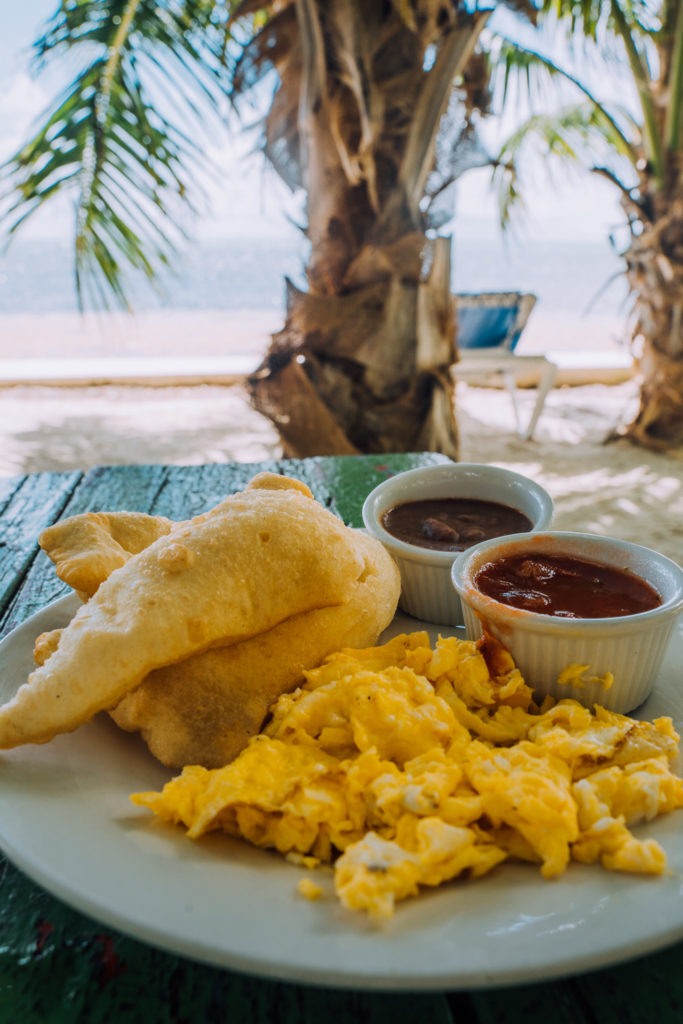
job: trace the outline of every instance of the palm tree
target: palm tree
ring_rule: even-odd
[[[254,405],[278,426],[288,454],[340,452],[438,449],[457,458],[457,430],[448,368],[455,358],[449,239],[427,237],[438,225],[437,208],[430,203],[455,179],[458,149],[465,148],[472,129],[464,77],[487,14],[469,14],[459,3],[386,3],[375,0],[295,0],[270,5],[264,28],[249,41],[237,65],[233,88],[241,92],[242,65],[257,75],[272,62],[280,80],[266,124],[266,153],[282,175],[291,174],[307,195],[307,234],[311,244],[306,293],[288,285],[287,320],[250,385]],[[277,39],[291,40],[273,59]],[[455,82],[462,82],[463,95],[452,96]],[[235,14],[254,6],[246,1]]]
[[[452,215],[451,185],[464,168],[483,159],[476,143],[476,112],[487,100],[484,61],[474,50],[489,15],[455,0],[248,0],[232,4],[211,0],[64,0],[36,46],[38,62],[80,58],[80,71],[44,119],[40,129],[7,166],[12,195],[10,232],[58,193],[74,195],[76,287],[82,300],[126,302],[126,269],[133,268],[152,279],[159,264],[170,260],[179,237],[179,207],[188,203],[202,150],[196,139],[208,110],[216,123],[225,101],[276,82],[264,128],[264,154],[289,186],[306,190],[309,251],[306,292],[288,283],[287,320],[249,384],[254,405],[278,426],[286,455],[436,449],[457,457],[458,437],[449,367],[456,355],[450,277],[450,242],[437,231]],[[511,0],[512,7],[534,13],[524,0]]]
[[[612,182],[619,191],[629,238],[621,253],[632,300],[630,334],[641,381],[639,410],[634,420],[618,432],[649,448],[666,448],[683,441],[683,4],[678,0],[546,0],[544,14],[554,19],[554,39],[564,29],[567,37],[584,36],[591,48],[609,59],[597,86],[590,83],[586,70],[577,75],[539,51],[502,42],[494,55],[503,104],[521,75],[529,95],[545,78],[569,83],[578,99],[546,114],[536,108],[502,145],[496,162],[502,218],[504,222],[521,193],[518,169],[531,144],[540,142],[546,153],[586,165]],[[626,105],[627,95],[633,94],[635,106]],[[626,84],[616,77],[626,72]]]

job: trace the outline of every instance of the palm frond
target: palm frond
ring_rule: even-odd
[[[540,9],[543,16],[552,15],[567,25],[571,34],[604,43],[609,33],[617,31],[617,18],[623,18],[630,27],[630,31],[643,36],[656,33],[660,24],[661,0],[599,0],[541,0]]]
[[[431,168],[431,160],[442,117],[456,77],[461,74],[488,20],[490,12],[478,12],[445,35],[430,74],[424,78],[422,87],[415,101],[415,111],[408,134],[405,152],[400,173],[408,203],[417,221],[417,214]]]
[[[435,144],[433,167],[427,180],[422,207],[428,229],[438,230],[453,219],[458,183],[462,175],[475,168],[492,167],[493,159],[481,136],[481,117],[471,113],[467,104],[463,102],[462,87],[457,83],[451,92],[446,110],[440,121],[438,137]]]
[[[602,101],[589,86],[553,59],[537,50],[525,47],[501,37],[498,41],[493,64],[493,72],[496,82],[495,89],[502,108],[509,101],[513,85],[522,85],[525,95],[529,98],[532,110],[547,104],[547,97],[553,84],[563,87],[569,86],[585,97],[589,106],[600,112],[595,121],[605,124],[605,129],[618,152],[627,156],[634,165],[639,157],[633,141],[639,134],[639,128],[627,107],[616,103],[608,105]]]
[[[509,223],[511,214],[521,195],[518,167],[533,144],[545,154],[579,166],[585,166],[591,157],[594,162],[593,170],[604,174],[606,168],[594,166],[600,152],[605,156],[615,153],[626,158],[627,166],[631,167],[631,147],[614,125],[614,120],[600,107],[588,102],[582,102],[551,113],[535,114],[528,118],[505,140],[494,161],[493,177],[498,196],[500,221],[503,226]],[[611,179],[628,195],[633,183],[622,180],[612,167]]]
[[[542,0],[541,9],[543,16],[557,19],[557,30],[563,33],[565,38],[585,38],[595,44],[596,51],[609,59],[616,57],[621,64],[625,55],[628,65],[631,83],[635,88],[642,116],[638,132],[642,139],[642,149],[657,187],[662,185],[666,171],[666,151],[669,145],[658,114],[661,99],[657,97],[657,45],[663,33],[673,31],[672,18],[665,25],[662,19],[670,9],[659,0]],[[683,121],[681,114],[680,86],[683,82],[683,41],[681,41],[681,65],[675,66],[676,55],[674,47],[671,89],[679,88],[678,94],[667,103],[666,133],[675,139],[676,123],[680,128]],[[559,69],[567,81],[571,81],[593,102],[599,102],[580,80]],[[678,30],[683,34],[683,13],[678,4]],[[610,105],[602,105],[608,115]],[[551,62],[546,62],[549,71]]]
[[[230,80],[230,94],[233,102],[250,91],[273,70],[278,70],[290,54],[297,32],[296,12],[293,4],[289,4],[266,20],[247,36],[233,65]]]
[[[75,209],[75,276],[79,303],[85,305],[86,291],[94,303],[109,305],[108,296],[126,306],[126,272],[135,269],[152,281],[157,267],[167,265],[183,236],[184,211],[195,212],[204,195],[197,184],[198,168],[210,169],[202,146],[174,125],[180,112],[198,124],[212,111],[216,119],[220,99],[218,42],[226,28],[216,19],[215,5],[207,0],[179,0],[159,5],[150,0],[80,0],[62,6],[35,47],[38,63],[58,56],[80,59],[81,70],[42,120],[32,139],[2,167],[2,175],[10,191],[4,219],[11,238],[28,219],[59,194],[73,197]],[[198,25],[203,26],[201,38],[195,34]]]
[[[656,182],[662,183],[665,171],[665,158],[663,150],[663,141],[660,135],[655,100],[652,89],[653,82],[647,54],[642,40],[638,35],[639,23],[635,24],[629,20],[627,9],[616,0],[612,0],[610,7],[614,31],[622,40],[638,95],[643,115],[643,139],[646,156],[652,168]]]
[[[513,214],[520,216],[525,210],[525,203],[524,192],[520,187],[517,163],[511,162],[506,164],[495,164],[493,174],[493,183],[495,187],[498,206],[498,219],[502,228],[508,229],[512,222]]]
[[[670,99],[667,109],[665,129],[665,143],[669,152],[675,152],[679,150],[683,141],[683,4],[671,5],[675,13],[675,20],[671,28],[673,35],[673,43],[668,84]]]

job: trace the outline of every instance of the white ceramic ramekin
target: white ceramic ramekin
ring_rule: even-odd
[[[545,529],[549,526],[553,512],[553,503],[549,494],[531,479],[507,470],[483,464],[467,463],[451,463],[413,469],[393,476],[379,484],[366,498],[362,511],[365,527],[369,533],[382,542],[397,562],[401,575],[402,588],[400,606],[407,614],[434,624],[463,625],[463,619],[460,600],[451,582],[451,566],[458,553],[424,548],[398,540],[385,530],[382,524],[382,515],[395,505],[405,502],[425,499],[458,497],[497,502],[521,511],[530,519],[534,530]]]
[[[616,538],[569,532],[540,532],[510,535],[487,542],[460,554],[452,566],[452,582],[461,600],[468,639],[477,639],[485,629],[508,649],[526,681],[539,699],[548,694],[556,699],[574,698],[590,708],[595,704],[625,715],[639,706],[651,692],[683,602],[683,570],[676,563],[651,549]],[[574,619],[541,614],[507,606],[479,592],[474,581],[477,571],[485,564],[506,556],[525,553],[575,557],[632,573],[649,583],[663,600],[661,606],[637,614],[604,618]],[[558,681],[559,674],[574,666],[587,666],[572,683]],[[613,678],[611,685],[605,686],[608,672]]]

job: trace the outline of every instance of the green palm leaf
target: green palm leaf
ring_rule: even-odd
[[[668,5],[660,0],[544,0],[543,9],[556,15],[570,33],[576,33],[597,44],[604,53],[614,52],[615,43],[620,45],[627,60],[642,112],[642,136],[646,157],[653,169],[657,181],[661,185],[665,172],[665,153],[666,143],[661,134],[658,122],[657,103],[653,90],[652,60],[656,60],[653,50],[653,44],[662,29],[662,15],[666,9],[681,5]]]
[[[513,85],[521,84],[533,107],[543,102],[554,85],[565,91],[567,86],[585,98],[586,108],[600,112],[592,116],[593,128],[602,125],[611,145],[622,155],[626,155],[633,163],[638,158],[631,140],[638,134],[638,127],[631,113],[626,106],[617,103],[605,104],[587,84],[542,52],[500,38],[491,56],[493,80],[501,107],[507,102]]]
[[[501,109],[513,103],[520,94],[527,97],[532,111],[503,142],[494,160],[493,178],[497,189],[501,225],[508,225],[514,207],[522,205],[519,169],[526,158],[539,151],[576,165],[587,166],[605,174],[627,194],[635,183],[635,167],[641,154],[641,128],[627,106],[616,102],[604,103],[588,85],[545,54],[500,37],[491,51],[494,94]],[[548,112],[547,98],[553,88],[557,90],[556,105],[563,96],[565,100]],[[580,98],[567,103],[568,90]],[[589,20],[591,11],[587,10],[582,17]],[[586,30],[598,29],[591,22]],[[573,20],[580,16],[574,11]]]
[[[158,3],[148,0],[82,0],[62,7],[36,45],[37,61],[60,54],[81,57],[81,68],[29,142],[2,168],[10,199],[6,217],[9,235],[57,194],[67,194],[74,199],[76,288],[81,306],[86,305],[86,287],[93,302],[108,305],[110,294],[118,304],[126,306],[125,268],[140,271],[151,281],[157,268],[167,264],[183,235],[181,209],[194,209],[203,196],[196,184],[198,167],[209,168],[202,146],[176,126],[184,118],[198,124],[200,114],[216,117],[219,104],[225,29],[216,18],[216,6],[204,0]],[[173,120],[162,112],[171,109]]]
[[[493,178],[497,188],[500,222],[504,227],[510,222],[513,209],[521,204],[522,192],[520,185],[519,167],[524,163],[532,146],[544,153],[579,166],[586,166],[591,158],[594,163],[593,170],[605,173],[605,169],[594,165],[600,153],[608,163],[615,153],[625,157],[627,166],[631,167],[632,148],[619,129],[615,127],[615,120],[598,106],[589,102],[584,102],[545,114],[534,114],[523,122],[504,142],[495,158]],[[610,179],[627,195],[632,183],[624,181],[612,167],[609,172]]]

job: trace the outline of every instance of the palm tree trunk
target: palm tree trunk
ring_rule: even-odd
[[[338,295],[303,293],[289,283],[286,325],[274,338],[264,361],[248,382],[254,407],[278,427],[286,456],[303,457],[314,454],[438,450],[457,459],[458,441],[452,382],[447,370],[455,358],[454,320],[450,281],[450,240],[439,238],[435,244],[412,236],[416,253],[433,249],[431,272],[424,279],[405,277],[397,273]]]
[[[454,80],[467,64],[489,13],[459,13],[443,28],[431,26],[440,47],[429,71],[425,71],[426,42],[412,26],[377,3],[330,0],[324,7],[309,0],[296,0],[297,22],[302,42],[297,89],[299,160],[308,197],[308,235],[312,251],[305,293],[288,282],[286,321],[248,385],[253,405],[277,426],[286,456],[301,457],[319,454],[435,450],[458,458],[458,433],[450,368],[455,359],[455,321],[450,277],[450,238],[428,238],[422,202],[429,173],[434,165],[436,140]],[[282,90],[288,88],[290,64],[281,71]],[[279,108],[292,109],[291,96]]]
[[[625,430],[626,436],[647,447],[663,450],[683,442],[683,195],[656,204],[663,213],[633,239],[625,257],[629,284],[635,299],[632,339],[637,368],[641,378],[639,410],[634,420]]]

